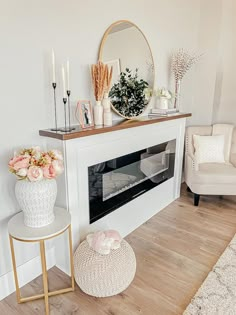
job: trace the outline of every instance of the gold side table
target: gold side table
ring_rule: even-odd
[[[51,224],[41,228],[31,228],[24,225],[23,213],[21,212],[17,214],[10,220],[8,224],[8,228],[12,260],[13,268],[16,290],[17,302],[22,303],[39,299],[44,298],[45,302],[45,311],[46,315],[49,315],[49,297],[60,294],[69,292],[74,291],[74,276],[73,255],[72,246],[71,223],[71,217],[68,211],[59,207],[54,209],[55,218],[54,222]],[[17,271],[13,240],[25,242],[40,242],[40,252],[42,268],[43,284],[44,293],[28,297],[21,297],[19,285]],[[49,292],[48,287],[48,278],[46,262],[45,245],[45,241],[55,237],[67,231],[68,229],[69,241],[70,262],[71,274],[71,287],[54,291]]]

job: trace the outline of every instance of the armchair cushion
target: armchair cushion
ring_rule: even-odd
[[[232,137],[234,129],[234,125],[228,124],[214,124],[213,127],[212,131],[212,135],[224,135],[224,158],[226,163],[229,163],[230,161],[230,154],[232,142]]]
[[[235,126],[233,133],[232,139],[231,150],[230,161],[236,168],[236,128]]]
[[[195,161],[197,164],[206,163],[225,163],[224,152],[224,135],[208,136],[193,135],[195,152]]]
[[[236,185],[236,169],[233,165],[229,164],[211,163],[202,163],[204,164],[199,164],[199,170],[194,173],[194,178],[192,178],[192,182],[196,184],[201,184],[202,186],[216,184],[224,186],[225,184],[229,184]],[[236,192],[236,187],[235,190]]]

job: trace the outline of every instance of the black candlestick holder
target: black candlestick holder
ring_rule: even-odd
[[[76,129],[73,127],[71,127],[71,110],[70,97],[71,91],[69,90],[67,90],[68,104],[68,125],[69,125],[68,127],[70,130],[71,131]]]
[[[56,82],[54,82],[52,83],[54,98],[54,114],[55,124],[55,128],[51,128],[52,131],[59,131],[57,124],[57,111],[56,96],[56,89],[57,85]]]
[[[60,131],[64,132],[68,132],[69,131],[67,127],[67,110],[66,106],[67,102],[67,98],[65,97],[63,97],[64,109],[64,128],[60,128]]]
[[[67,126],[67,98],[65,97],[63,97],[64,111],[64,127],[59,129],[61,130],[59,131],[64,132],[70,132],[76,128],[72,128],[69,126]]]

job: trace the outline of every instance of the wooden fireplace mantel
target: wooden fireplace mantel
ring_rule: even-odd
[[[43,136],[57,139],[62,140],[68,140],[78,138],[100,134],[125,129],[152,124],[162,122],[184,118],[190,117],[192,113],[178,113],[180,114],[173,115],[166,117],[144,116],[137,119],[117,121],[113,121],[112,126],[96,126],[88,128],[83,129],[79,126],[72,126],[77,128],[71,132],[66,132],[68,133],[57,131],[59,132],[52,131],[49,129],[43,130],[39,130],[39,135]]]

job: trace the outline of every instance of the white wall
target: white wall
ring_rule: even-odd
[[[113,1],[109,0],[92,1],[72,0],[43,0],[39,1],[23,0],[1,0],[0,34],[1,41],[0,72],[1,110],[0,121],[1,141],[0,178],[0,276],[5,274],[11,270],[10,254],[7,233],[7,222],[11,216],[19,210],[14,195],[14,189],[15,177],[7,172],[7,163],[16,147],[44,143],[44,139],[38,136],[38,130],[53,126],[53,111],[50,72],[50,53],[52,46],[55,50],[58,67],[68,56],[71,62],[71,80],[72,98],[74,105],[78,99],[93,99],[89,76],[88,65],[95,62],[97,58],[99,44],[104,32],[111,23],[120,19],[127,19],[132,21],[140,27],[150,43],[156,65],[156,86],[171,86],[169,66],[169,58],[173,50],[182,47],[193,49],[210,49],[211,53],[206,60],[210,61],[216,43],[207,42],[213,33],[218,17],[214,18],[214,1],[211,0],[206,12],[203,0],[190,1],[186,0],[128,0]],[[197,67],[186,77],[182,91],[183,95],[183,109],[194,113],[191,123],[210,122],[212,113],[212,92],[208,93],[205,85],[209,85],[211,90],[215,73],[214,62],[209,64],[205,61],[199,69]],[[22,264],[37,255],[37,247],[28,244],[22,249],[17,245],[17,254],[18,264]],[[59,81],[58,95],[59,121],[63,122],[60,86]],[[208,20],[215,22],[202,44],[201,36],[205,34],[205,27],[209,27]],[[199,107],[199,88],[205,90],[201,96],[205,103]],[[197,72],[197,83],[195,78]],[[213,10],[210,10],[212,4]]]
[[[198,63],[190,71],[183,80],[183,104],[184,110],[187,110],[193,113],[193,116],[189,123],[195,125],[199,124],[204,125],[211,124],[212,122],[213,105],[215,89],[216,72],[217,62],[217,53],[219,37],[219,33],[221,25],[220,23],[222,11],[221,4],[223,0],[201,0],[200,3],[199,20],[197,41],[195,50],[203,55]],[[193,94],[186,93],[186,90],[190,90]]]
[[[236,52],[236,18],[235,20],[236,12],[236,4],[235,0],[224,0],[222,4],[222,13],[221,26],[219,36],[219,43],[217,63],[217,73],[215,87],[213,119],[214,122],[227,122],[231,123],[236,124],[236,64],[235,60]]]

